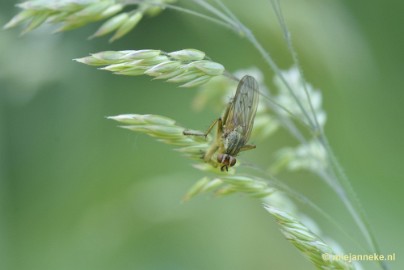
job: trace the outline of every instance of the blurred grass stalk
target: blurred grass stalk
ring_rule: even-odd
[[[214,191],[217,196],[224,196],[239,192],[261,200],[265,208],[277,221],[281,228],[282,232],[289,241],[294,245],[319,269],[355,269],[352,264],[344,261],[334,260],[328,260],[323,257],[324,254],[336,255],[333,248],[324,242],[319,235],[314,232],[295,217],[298,213],[293,211],[294,207],[285,207],[285,205],[294,205],[284,194],[268,184],[268,182],[249,175],[232,175],[226,172],[222,172],[216,168],[218,164],[217,165],[212,159],[211,164],[197,164],[196,167],[204,171],[209,171],[220,175],[213,179],[205,177],[195,183],[185,196],[183,200],[188,200],[199,194]],[[168,118],[163,116],[153,115],[145,115],[128,114],[108,117],[108,119],[114,120],[124,124],[122,127],[133,131],[145,133],[156,138],[160,141],[171,145],[180,146],[176,150],[195,160],[200,160],[208,146],[204,139],[197,137],[184,136],[183,133],[184,128],[176,125],[174,120]],[[234,173],[234,169],[229,172]]]
[[[320,125],[313,107],[310,95],[306,87],[306,83],[303,83],[304,88],[310,108],[308,111],[297,97],[294,91],[268,52],[262,46],[258,41],[250,29],[240,22],[234,14],[219,0],[215,1],[221,9],[220,10],[211,5],[207,1],[201,0],[193,0],[193,2],[231,26],[236,33],[239,33],[247,38],[260,53],[268,65],[281,80],[292,96],[305,118],[316,141],[323,147],[327,154],[327,161],[329,165],[326,170],[318,173],[321,179],[330,185],[344,204],[363,234],[371,251],[381,255],[379,246],[367,220],[365,213],[358,200],[356,195],[351,186],[348,178],[343,171],[329,144],[323,129]],[[303,73],[301,69],[297,54],[293,46],[290,33],[284,20],[280,5],[278,0],[270,0],[284,35],[285,40],[290,53],[303,81],[304,81]],[[387,270],[387,265],[379,260],[380,267]],[[289,124],[288,127],[294,127],[290,130],[292,135],[296,133],[296,128]]]

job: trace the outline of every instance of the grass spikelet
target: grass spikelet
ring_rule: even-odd
[[[146,75],[154,77],[156,79],[165,79],[169,82],[178,83],[182,84],[179,86],[187,88],[199,86],[208,82],[213,78],[221,75],[225,72],[225,68],[221,64],[205,59],[205,53],[194,49],[186,49],[168,53],[159,50],[143,49],[145,50],[111,51],[99,52],[86,57],[75,59],[74,60],[81,63],[93,66],[101,66],[101,69],[110,71],[116,74],[133,76]]]

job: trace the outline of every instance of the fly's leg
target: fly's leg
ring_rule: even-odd
[[[211,163],[210,162],[212,157],[219,148],[219,146],[215,143],[211,145],[206,152],[203,158],[205,162]]]
[[[204,158],[205,162],[209,162],[214,154],[215,154],[220,147],[219,144],[220,146],[219,142],[221,142],[221,138],[223,133],[223,123],[221,118],[218,118],[211,126],[208,131],[210,131],[213,126],[217,123],[217,128],[216,137],[212,145],[210,146],[205,154]]]
[[[204,133],[200,131],[188,130],[184,130],[183,133],[185,135],[190,136],[188,135],[195,136],[202,136],[206,138],[209,133],[210,133],[213,128],[219,121],[219,119],[217,119],[209,126],[208,130]]]
[[[212,164],[211,159],[212,157],[216,152],[219,148],[219,142],[220,142],[223,131],[223,123],[221,118],[218,118],[210,125],[208,129],[205,133],[198,131],[187,130],[183,131],[184,136],[185,135],[198,136],[203,136],[206,138],[208,134],[212,131],[213,127],[217,124],[218,125],[217,129],[216,138],[207,150],[203,157],[204,161]]]
[[[250,149],[254,149],[257,147],[254,145],[243,145],[245,146],[241,147],[240,152],[243,151],[252,150]]]
[[[217,135],[217,139],[220,139],[223,133],[223,123],[222,118],[219,118],[215,121],[217,121],[218,127],[216,137]]]

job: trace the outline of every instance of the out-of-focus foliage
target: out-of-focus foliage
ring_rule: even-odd
[[[187,127],[205,127],[218,115],[210,110],[193,111],[190,105],[196,93],[191,89],[178,89],[173,85],[145,78],[113,76],[75,63],[71,59],[99,51],[150,48],[173,51],[179,48],[199,48],[232,71],[243,67],[257,65],[264,71],[266,83],[271,86],[271,75],[256,52],[246,42],[225,29],[188,15],[168,10],[152,20],[146,20],[113,46],[101,40],[85,40],[99,28],[84,28],[64,34],[49,35],[52,30],[44,26],[22,37],[15,31],[3,31],[0,35],[0,116],[0,238],[0,269],[78,269],[261,269],[312,269],[311,263],[307,262],[285,241],[274,222],[255,201],[239,196],[216,199],[201,196],[187,203],[181,203],[184,194],[202,175],[189,165],[189,161],[165,146],[147,137],[116,128],[105,116],[129,113],[168,115]],[[386,254],[395,252],[397,259],[403,252],[401,233],[403,218],[399,215],[402,202],[402,139],[404,132],[399,117],[403,112],[402,70],[403,48],[401,3],[389,5],[379,1],[353,1],[333,2],[313,1],[283,1],[283,10],[308,79],[315,87],[323,90],[323,107],[327,113],[326,131],[339,159],[349,175]],[[267,1],[249,2],[247,10],[245,1],[225,1],[239,18],[249,26],[281,65],[285,69],[291,65],[280,33]],[[342,207],[326,187],[304,174],[290,178],[285,174],[290,184],[315,200],[353,228]],[[253,153],[246,153],[242,156],[259,164],[274,158],[274,153],[283,145],[296,143],[284,134],[280,133],[268,142],[261,142]],[[18,12],[13,1],[1,1],[0,18],[3,25]],[[335,229],[325,222],[326,234],[332,234]],[[399,261],[391,263],[394,270],[404,266]],[[374,264],[365,264],[365,269],[374,269]]]
[[[46,23],[58,25],[59,27],[56,32],[66,31],[76,29],[97,21],[108,19],[90,38],[103,36],[115,31],[115,34],[111,37],[110,41],[114,41],[126,35],[138,24],[145,14],[149,16],[154,16],[159,14],[164,8],[163,4],[175,2],[177,0],[142,0],[129,2],[110,0],[65,0],[61,1],[43,0],[37,1],[33,0],[24,2],[17,5],[22,10],[9,21],[3,28],[7,29],[26,24],[22,33],[25,34],[32,31]],[[128,12],[120,12],[128,5],[134,4],[138,7]]]

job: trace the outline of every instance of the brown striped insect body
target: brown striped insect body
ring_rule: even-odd
[[[240,81],[237,87],[236,93],[228,105],[222,117],[215,120],[205,133],[189,132],[191,131],[184,131],[184,135],[207,136],[215,125],[217,124],[217,132],[215,138],[203,157],[206,162],[210,162],[215,153],[217,153],[216,160],[220,165],[221,170],[226,170],[236,164],[236,157],[240,151],[250,150],[255,148],[255,145],[251,145],[247,144],[251,134],[258,105],[259,98],[258,83],[252,76],[245,75]]]

